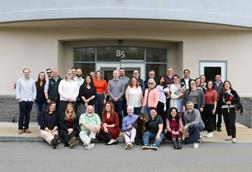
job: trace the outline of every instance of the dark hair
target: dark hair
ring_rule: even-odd
[[[215,83],[211,80],[209,80],[208,82],[207,80],[206,89],[209,89],[208,85],[210,84],[208,83],[212,82],[212,84]],[[213,88],[215,86],[212,86],[212,90]]]
[[[174,79],[174,77],[178,77],[176,78],[180,79],[179,75],[175,74],[176,75],[173,75],[172,79]]]
[[[190,70],[188,69],[184,69],[183,73],[185,73],[187,70],[190,74]]]
[[[38,75],[38,77],[36,83],[35,82],[36,88],[43,87],[44,87],[46,82],[45,76],[44,79],[42,81],[40,78],[40,74],[44,74],[44,76],[46,75],[45,74],[44,72],[40,72]],[[40,86],[40,82],[42,82],[42,86]]]
[[[164,76],[160,76],[158,82],[158,84],[164,87],[165,86],[166,86],[165,82],[164,82],[161,84],[160,82],[163,77],[164,79]]]
[[[47,68],[46,71],[47,72],[49,70],[53,71],[52,70],[51,68]]]
[[[132,81],[134,80],[132,79],[136,79],[136,87],[139,87],[139,83],[137,78],[133,77],[129,80],[129,84],[127,84],[131,87],[133,87]]]
[[[49,102],[45,111],[49,113],[50,107],[52,104],[55,104],[57,107],[56,102],[52,101],[50,102]],[[56,112],[56,107],[55,110]]]
[[[225,82],[224,80],[221,91],[224,92],[225,92],[225,83],[229,83],[231,91],[232,90],[233,90],[232,86],[230,82],[231,81],[226,80]]]
[[[90,77],[91,82],[90,83],[91,88],[95,88],[95,87],[92,76],[88,74],[85,78],[84,83],[83,81],[83,85],[86,89],[87,85],[86,78],[89,77]]]
[[[168,118],[170,120],[172,120],[172,117],[171,113],[173,109],[176,111],[176,115],[177,114],[175,118],[177,122],[179,121],[180,117],[178,113],[178,111],[176,107],[172,107],[169,109]]]

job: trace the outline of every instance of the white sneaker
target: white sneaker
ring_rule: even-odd
[[[201,137],[206,137],[208,133],[207,131],[202,131],[204,132],[201,132],[200,136],[201,134]]]
[[[236,143],[236,138],[232,138],[232,143]]]
[[[89,150],[94,148],[94,144],[89,144],[91,143],[87,144],[84,146],[86,150]]]
[[[198,149],[199,147],[199,143],[194,143],[193,147],[194,149]]]
[[[209,132],[206,136],[208,138],[214,137],[213,136],[213,132]]]

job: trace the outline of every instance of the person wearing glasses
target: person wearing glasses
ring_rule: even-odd
[[[159,100],[159,91],[155,88],[156,84],[155,80],[153,79],[149,79],[148,82],[148,88],[145,89],[144,97],[143,99],[143,103],[142,105],[144,109],[144,113],[148,115],[150,115],[150,112],[151,108],[155,108],[156,110]]]
[[[47,76],[48,80],[52,77],[52,69],[51,68],[47,68],[46,71]]]
[[[77,83],[73,80],[73,74],[71,69],[68,69],[66,74],[65,79],[62,80],[59,85],[58,89],[60,96],[60,109],[61,113],[65,111],[66,107],[66,104],[69,103],[69,102],[74,104],[75,105],[77,97],[79,93],[79,87]],[[76,112],[76,109],[75,110]]]

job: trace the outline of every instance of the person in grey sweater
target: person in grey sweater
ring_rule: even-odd
[[[186,134],[188,132],[189,135],[190,136],[185,139],[185,143],[188,144],[194,143],[194,148],[198,148],[199,147],[200,131],[202,131],[203,130],[205,126],[202,120],[199,110],[194,108],[194,103],[190,101],[186,103],[186,109],[187,109],[185,113],[184,114],[183,118],[184,118],[185,125],[183,129]]]
[[[113,79],[109,80],[108,85],[109,100],[113,102],[115,107],[115,111],[118,113],[119,119],[119,125],[121,129],[122,123],[122,119],[123,117],[122,112],[123,100],[123,96],[125,92],[125,87],[123,82],[119,78],[119,72],[120,71],[117,70],[113,71]]]

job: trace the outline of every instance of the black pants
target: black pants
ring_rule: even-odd
[[[102,114],[104,106],[104,102],[105,96],[104,94],[97,94],[97,96],[95,106],[95,111],[100,117],[101,118],[102,118]]]
[[[216,114],[218,114],[217,125],[216,127],[219,128],[221,128],[222,118],[222,112],[221,105],[218,103],[217,105]]]
[[[112,138],[111,134],[109,133],[103,132],[105,131],[100,131],[99,135],[98,136],[98,137],[100,141],[109,142]]]
[[[30,116],[33,104],[33,102],[31,101],[23,101],[19,102],[20,115],[19,116],[19,123],[18,128],[19,130],[23,129],[27,129],[29,128]]]
[[[67,101],[60,101],[60,113],[61,115],[64,111],[65,112],[67,105],[67,103],[70,103]],[[77,104],[75,100],[74,102],[70,102],[74,105],[74,110],[77,115]]]
[[[167,119],[166,111],[164,111],[164,103],[163,103],[159,101],[157,107],[157,111],[158,115],[160,115],[162,117],[164,126],[163,128],[166,128],[166,117]]]
[[[235,108],[229,108],[229,111],[228,108],[222,108],[222,111],[223,115],[226,128],[227,134],[228,136],[232,136],[232,138],[236,138],[236,125],[235,127],[236,113]]]
[[[213,109],[214,109],[214,105],[210,105],[206,104],[204,108],[204,110],[202,114],[202,119],[205,125],[205,129],[209,132],[213,132],[214,130],[215,118],[215,114],[212,113]]]
[[[68,131],[61,129],[59,129],[59,135],[61,139],[62,137],[62,141],[63,140],[65,145],[67,145],[69,140],[73,137],[78,137],[79,132],[77,131],[79,130],[72,130],[74,131],[69,134]]]

